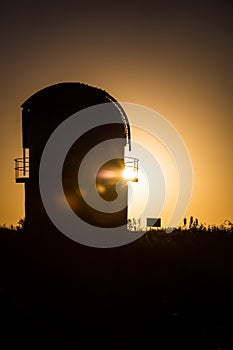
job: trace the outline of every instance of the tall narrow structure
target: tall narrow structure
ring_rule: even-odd
[[[120,188],[125,199],[125,206],[119,211],[112,213],[102,211],[92,207],[83,199],[77,176],[81,162],[89,151],[98,144],[105,141],[115,139],[114,143],[108,149],[108,153],[114,155],[111,160],[102,165],[96,177],[96,189],[102,198],[110,202],[117,197],[116,186],[121,178],[125,166],[124,159],[124,148],[128,144],[130,148],[130,126],[126,115],[123,109],[112,96],[103,90],[80,83],[69,82],[61,83],[47,87],[35,93],[22,104],[22,135],[23,157],[16,159],[16,183],[25,183],[25,226],[33,229],[38,225],[45,230],[53,227],[44,208],[41,198],[39,184],[39,171],[42,154],[48,140],[56,128],[69,117],[75,113],[91,106],[106,103],[112,103],[115,123],[108,123],[91,129],[76,140],[69,150],[64,162],[62,178],[64,193],[71,209],[84,221],[98,227],[117,227],[127,224],[127,183]],[[92,183],[92,175],[87,168],[87,183]],[[112,178],[101,176],[106,172],[113,174]]]

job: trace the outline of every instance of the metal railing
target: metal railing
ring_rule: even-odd
[[[15,178],[16,182],[25,182],[29,177],[29,157],[23,157],[19,158],[15,158]],[[137,182],[138,182],[138,164],[139,160],[137,158],[129,157],[125,157],[124,160],[125,168],[124,173],[125,171],[125,177],[128,181]]]
[[[129,180],[130,181],[134,182],[138,182],[138,165],[139,159],[131,157],[125,157],[124,159],[125,169],[124,174],[125,172],[125,178]]]
[[[21,158],[17,158],[13,161],[15,161],[15,178],[16,182],[25,182],[29,177],[29,157],[23,157]]]

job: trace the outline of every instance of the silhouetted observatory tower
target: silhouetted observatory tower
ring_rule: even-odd
[[[100,227],[118,227],[127,224],[127,194],[128,188],[127,183],[119,188],[125,198],[125,206],[120,211],[112,213],[106,213],[90,206],[83,198],[79,187],[77,174],[82,160],[89,151],[98,144],[110,139],[117,139],[114,145],[114,156],[117,148],[117,157],[103,164],[96,178],[96,188],[100,196],[107,201],[112,201],[117,197],[116,185],[121,179],[125,165],[124,150],[126,145],[130,146],[130,126],[125,112],[118,102],[104,90],[75,82],[67,82],[53,85],[45,88],[35,93],[22,104],[22,137],[23,157],[15,159],[16,183],[25,183],[25,226],[34,230],[38,226],[44,230],[54,228],[44,208],[41,198],[39,184],[39,170],[42,154],[45,146],[52,133],[62,122],[75,113],[88,107],[104,103],[112,103],[117,122],[101,125],[87,131],[74,142],[68,152],[63,165],[62,182],[65,196],[72,210],[84,221],[92,225]],[[114,175],[110,179],[101,177],[107,171]],[[90,176],[87,168],[87,177]],[[108,149],[108,153],[112,151]]]

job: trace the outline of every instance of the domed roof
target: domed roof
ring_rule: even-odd
[[[106,102],[110,99],[116,102],[116,100],[105,91],[101,89],[77,82],[64,82],[60,83],[46,87],[40,90],[27,99],[20,107],[31,109],[29,108],[41,107],[46,107],[55,103],[59,103],[64,102],[73,104],[74,103],[80,103],[80,100],[88,100],[90,105],[94,104],[91,102],[100,101],[97,103]]]
[[[103,103],[111,102],[115,104],[119,112],[125,131],[126,138],[130,147],[130,128],[127,116],[120,104],[110,95],[106,91],[96,87],[90,86],[86,84],[78,82],[62,82],[44,88],[40,90],[27,99],[21,106],[25,110],[32,112],[36,112],[37,117],[44,115],[44,111],[57,111],[61,113],[65,112],[66,115],[70,115],[78,111],[91,106]],[[33,114],[35,118],[35,113],[33,113]]]

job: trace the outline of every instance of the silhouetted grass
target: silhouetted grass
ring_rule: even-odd
[[[228,227],[217,227],[213,226],[208,228],[198,227],[187,229],[177,229],[170,234],[161,229],[147,232],[141,239],[126,246],[110,249],[98,249],[85,247],[71,241],[57,232],[40,232],[40,228],[35,228],[35,232],[26,232],[22,229],[0,228],[0,301],[2,320],[2,339],[7,340],[9,345],[16,340],[18,345],[22,344],[30,346],[35,342],[39,345],[70,347],[75,346],[81,349],[112,349],[140,347],[144,349],[156,348],[161,349],[178,349],[182,346],[188,349],[232,349],[233,319],[233,242],[232,229]]]

